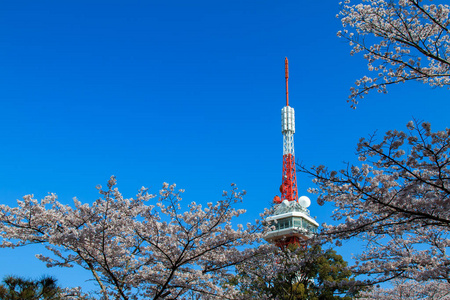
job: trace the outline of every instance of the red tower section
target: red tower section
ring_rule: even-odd
[[[295,155],[288,153],[290,154],[283,154],[282,184],[280,188],[281,196],[281,201],[285,200],[292,201],[297,201],[298,197],[298,193],[296,176],[295,161]]]

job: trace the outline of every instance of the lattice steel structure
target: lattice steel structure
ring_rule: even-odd
[[[282,183],[280,189],[281,195],[281,199],[277,199],[276,202],[280,203],[284,200],[293,201],[297,201],[298,197],[298,192],[296,176],[295,163],[294,143],[295,125],[295,112],[293,108],[289,106],[288,77],[289,79],[288,62],[287,57],[285,60],[285,70],[286,92],[286,106],[281,109],[281,120],[283,140],[283,160]]]

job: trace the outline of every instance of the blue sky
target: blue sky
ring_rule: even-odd
[[[284,105],[284,56],[288,57],[290,64],[290,103],[296,111],[295,157],[307,165],[322,164],[337,168],[345,161],[353,161],[357,140],[378,130],[378,136],[390,129],[403,129],[412,117],[431,122],[433,129],[445,129],[449,106],[448,91],[415,83],[393,86],[386,95],[372,93],[353,111],[345,101],[355,80],[368,73],[363,58],[358,55],[350,57],[350,47],[335,35],[341,28],[336,15],[339,9],[338,0],[268,1],[45,1],[12,1],[0,3],[0,202],[11,206],[25,194],[34,194],[38,199],[54,191],[62,203],[71,203],[74,196],[85,202],[93,202],[97,197],[96,184],[104,184],[112,174],[117,176],[119,189],[129,198],[143,185],[157,193],[163,182],[175,183],[186,190],[185,201],[207,202],[220,199],[221,192],[233,182],[248,192],[243,204],[248,210],[247,218],[253,221],[269,204],[281,184],[282,146],[280,111]],[[9,274],[32,276],[54,274],[63,286],[86,285],[87,273],[63,269],[48,269],[32,255],[41,248],[23,248],[14,250],[0,249],[0,277]],[[311,212],[319,222],[330,222],[331,207],[319,207],[312,196]],[[299,194],[306,195],[306,188],[313,186],[309,177],[298,173]],[[344,256],[349,257],[348,248],[344,250]]]

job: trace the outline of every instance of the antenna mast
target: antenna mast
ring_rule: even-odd
[[[289,100],[288,83],[289,73],[288,64],[288,60],[286,56],[285,59],[285,74],[286,90],[286,106],[289,106]]]

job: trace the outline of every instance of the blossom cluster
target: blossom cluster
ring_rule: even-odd
[[[348,0],[342,4],[341,10],[337,16],[341,20],[344,30],[338,32],[338,36],[346,39],[352,47],[351,54],[362,53],[367,61],[369,71],[375,72],[375,76],[366,76],[356,81],[356,87],[351,88],[349,99],[354,109],[360,99],[372,89],[385,94],[388,85],[414,80],[420,81],[436,87],[448,86],[450,82],[450,6],[446,4],[437,4],[431,0],[361,0],[354,3]]]
[[[234,208],[246,192],[239,192],[234,185],[231,191],[225,194],[222,200],[203,205],[192,202],[183,210],[181,203],[182,190],[177,190],[175,185],[164,184],[158,196],[149,194],[146,188],[142,188],[135,198],[124,198],[116,186],[116,179],[111,176],[106,189],[97,186],[101,197],[90,205],[74,199],[74,206],[59,203],[55,194],[51,194],[40,201],[34,199],[32,195],[25,196],[15,208],[0,204],[0,246],[10,248],[32,244],[43,244],[52,254],[40,254],[36,256],[50,267],[56,266],[67,267],[78,265],[90,271],[99,288],[101,299],[185,299],[201,295],[206,299],[226,298],[233,296],[233,289],[225,284],[232,271],[233,266],[252,257],[256,250],[252,247],[243,247],[259,241],[262,236],[259,225],[232,226],[232,221],[243,214],[246,210]]]
[[[434,281],[422,282],[402,280],[393,280],[393,287],[391,288],[374,287],[368,290],[362,292],[358,299],[363,300],[370,300],[374,299],[381,300],[402,300],[400,299],[419,300],[425,299],[434,300],[444,300],[450,298],[450,283],[441,281]]]
[[[333,219],[339,221],[339,225],[324,225],[322,234],[329,240],[339,243],[343,240],[358,238],[365,243],[365,250],[356,257],[357,260],[352,270],[358,274],[367,274],[372,281],[384,281],[393,278],[406,278],[421,281],[431,280],[450,280],[450,259],[448,255],[450,245],[450,129],[432,132],[429,123],[409,122],[406,132],[394,130],[387,132],[382,141],[377,143],[374,137],[360,140],[357,151],[361,165],[348,165],[346,169],[338,171],[331,171],[324,167],[316,167],[312,170],[303,169],[316,177],[315,181],[319,188],[314,191],[320,193],[318,202],[333,202],[336,207],[332,215]]]

